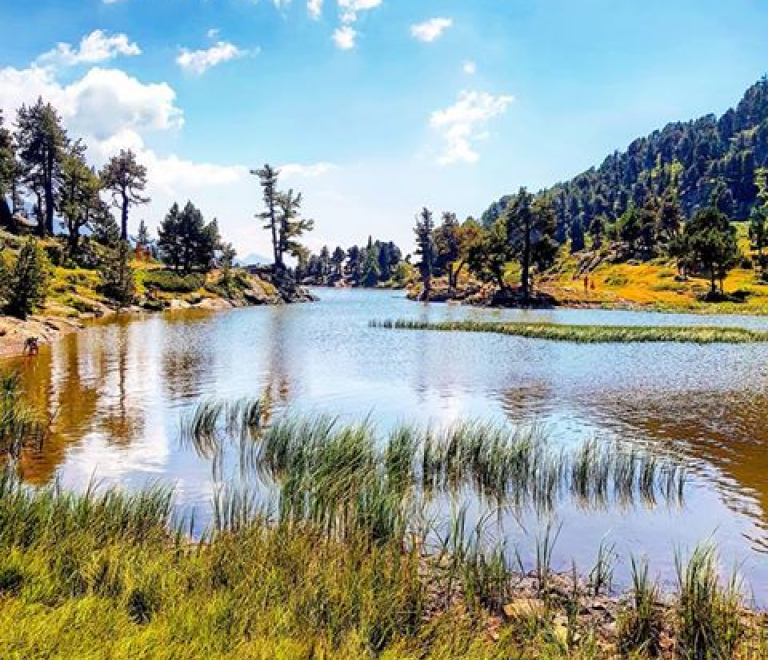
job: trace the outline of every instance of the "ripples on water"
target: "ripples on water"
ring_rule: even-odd
[[[562,569],[574,558],[581,567],[589,567],[604,536],[616,542],[619,551],[647,554],[660,574],[670,580],[674,550],[715,538],[725,561],[741,563],[762,604],[768,581],[768,407],[768,346],[760,344],[699,346],[674,344],[593,345],[556,343],[495,335],[389,331],[367,327],[373,318],[540,320],[568,323],[736,325],[768,329],[768,319],[747,317],[708,317],[583,310],[506,312],[412,303],[393,292],[321,290],[319,304],[222,312],[183,312],[95,325],[44,350],[38,359],[16,362],[38,403],[57,413],[53,435],[42,454],[26,459],[25,476],[30,483],[44,483],[58,476],[66,486],[81,487],[92,479],[135,487],[156,480],[175,482],[179,502],[205,520],[216,485],[209,462],[178,442],[180,417],[203,398],[267,397],[274,409],[338,415],[343,421],[357,421],[368,415],[384,431],[402,421],[444,425],[456,419],[481,418],[543,425],[555,442],[573,446],[590,438],[639,444],[661,454],[678,456],[695,476],[683,510],[639,507],[629,511],[589,511],[567,502],[556,513],[563,526],[556,551]],[[505,526],[511,541],[526,553],[543,521],[532,515]]]

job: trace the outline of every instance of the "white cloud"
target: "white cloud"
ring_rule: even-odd
[[[0,106],[10,117],[21,104],[33,104],[39,96],[52,103],[61,114],[67,125],[79,135],[88,136],[100,141],[108,139],[123,130],[129,129],[134,131],[163,130],[181,127],[183,123],[183,113],[175,104],[176,94],[167,83],[143,83],[120,70],[96,67],[91,69],[81,78],[67,85],[63,85],[56,80],[51,70],[34,66],[22,70],[9,67],[0,70]]]
[[[474,75],[477,70],[477,64],[473,61],[465,61],[462,66],[462,70],[465,74],[470,75]]]
[[[193,51],[183,48],[177,57],[176,62],[184,70],[200,75],[210,68],[243,56],[247,53],[230,42],[219,41],[208,49],[204,49]]]
[[[109,60],[121,55],[126,56],[135,56],[141,54],[141,49],[124,34],[117,34],[111,35],[101,30],[96,30],[83,37],[78,47],[74,49],[71,44],[62,42],[57,44],[56,48],[41,55],[38,59],[38,63],[42,65],[51,65],[72,66],[80,64],[94,64]]]
[[[325,175],[338,169],[336,165],[326,162],[318,162],[320,163],[308,164],[289,163],[278,167],[281,176],[285,178],[317,178]]]
[[[411,34],[415,39],[428,43],[436,41],[448,29],[452,27],[453,23],[452,19],[437,17],[422,23],[411,26]]]
[[[308,0],[307,4],[307,8],[310,15],[315,19],[319,19],[322,14],[323,4],[323,0]]]
[[[444,109],[433,112],[430,118],[430,126],[442,139],[444,143],[443,151],[438,159],[439,163],[445,165],[461,162],[474,163],[479,160],[479,155],[475,149],[473,143],[486,137],[485,127],[490,120],[505,113],[510,104],[514,101],[513,97],[504,95],[496,96],[488,93],[473,91],[462,91],[456,104]]]
[[[369,11],[378,7],[382,4],[383,0],[338,0],[338,5],[341,15],[342,23],[347,24],[353,23],[357,20],[357,16],[359,12]]]
[[[209,39],[218,39],[218,38],[220,34],[220,29],[216,28],[212,28],[208,30],[206,34]]]
[[[355,29],[348,25],[345,25],[336,29],[333,34],[333,40],[337,47],[342,50],[349,50],[355,48],[357,33]]]

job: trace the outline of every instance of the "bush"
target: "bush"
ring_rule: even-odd
[[[15,262],[5,278],[6,296],[6,312],[24,320],[31,313],[42,307],[45,303],[50,275],[50,262],[37,240],[29,238],[24,243]]]
[[[194,273],[184,276],[169,270],[152,270],[145,273],[143,281],[144,285],[147,289],[154,288],[167,292],[178,293],[190,293],[198,290],[205,285],[205,275]]]
[[[115,252],[107,257],[101,267],[102,285],[103,294],[120,306],[127,306],[133,302],[135,294],[135,277],[130,262],[132,251],[130,246],[126,241],[121,241]]]

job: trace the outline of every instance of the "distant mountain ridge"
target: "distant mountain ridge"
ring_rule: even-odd
[[[747,90],[739,104],[719,117],[713,114],[687,122],[675,122],[631,143],[625,151],[612,153],[598,168],[592,168],[568,181],[555,185],[544,192],[550,195],[557,212],[560,235],[563,239],[571,225],[578,220],[585,229],[595,216],[601,215],[612,222],[631,205],[642,206],[650,199],[661,199],[672,189],[676,188],[682,210],[688,217],[699,208],[708,204],[716,187],[722,186],[721,205],[735,220],[748,217],[760,191],[768,187],[768,77],[765,77]],[[484,224],[491,224],[506,208],[509,195],[490,206],[483,216]]]

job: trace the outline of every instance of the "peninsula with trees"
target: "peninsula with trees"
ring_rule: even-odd
[[[99,170],[88,162],[86,144],[69,136],[55,107],[41,98],[33,105],[20,107],[12,124],[0,116],[0,352],[16,353],[29,335],[46,342],[62,332],[77,329],[81,320],[108,315],[118,311],[154,311],[191,307],[211,308],[310,301],[313,296],[298,284],[293,270],[285,265],[284,257],[305,254],[300,240],[314,225],[301,214],[302,194],[279,189],[279,171],[268,165],[257,171],[266,210],[257,212],[253,228],[260,229],[256,220],[262,220],[271,237],[275,258],[274,265],[252,272],[238,267],[236,250],[222,238],[217,219],[207,220],[193,201],[172,204],[153,238],[144,220],[135,221],[141,207],[151,201],[146,192],[149,183],[147,169],[132,150],[119,150]]]

